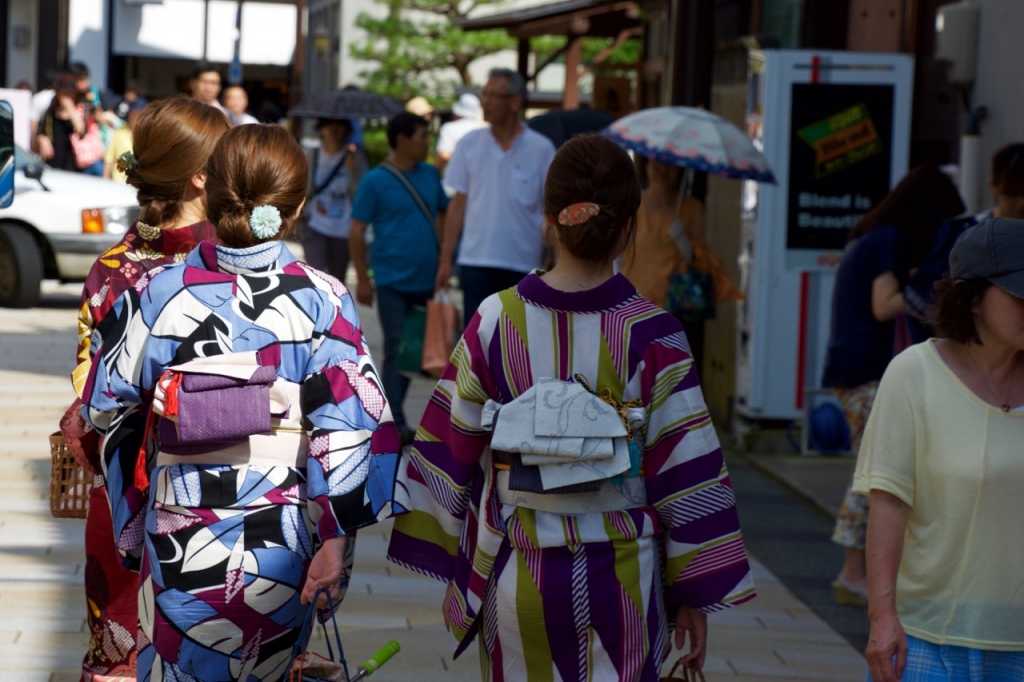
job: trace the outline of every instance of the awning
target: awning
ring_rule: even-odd
[[[505,29],[510,36],[520,38],[548,35],[582,35],[602,37],[617,37],[623,30],[643,26],[639,3],[619,0],[564,0],[560,2],[549,3],[470,18],[453,19],[452,24],[466,31]]]

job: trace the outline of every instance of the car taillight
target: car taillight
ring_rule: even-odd
[[[82,211],[81,215],[82,225],[82,234],[101,234],[105,232],[105,225],[102,211],[98,209],[87,209]]]

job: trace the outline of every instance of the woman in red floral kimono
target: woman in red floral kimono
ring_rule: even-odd
[[[215,239],[215,228],[205,219],[205,166],[220,136],[231,127],[226,117],[216,109],[186,98],[175,98],[152,104],[142,112],[133,130],[134,149],[117,160],[129,183],[139,189],[140,217],[119,242],[102,254],[92,268],[84,286],[79,317],[77,366],[72,375],[78,399],[63,420],[60,428],[81,463],[95,475],[86,524],[86,561],[85,580],[90,646],[83,660],[82,682],[103,682],[109,678],[135,676],[138,574],[126,566],[135,566],[137,557],[122,558],[114,539],[135,531],[121,520],[116,533],[101,465],[100,440],[79,415],[80,398],[91,363],[89,350],[92,332],[120,295],[153,269],[181,261],[200,241]],[[108,481],[113,487],[123,486],[119,472],[109,472],[116,480]],[[130,498],[142,494],[138,491],[123,490],[120,495]]]

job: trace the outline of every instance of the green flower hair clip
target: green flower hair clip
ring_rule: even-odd
[[[133,151],[129,150],[120,155],[117,160],[116,165],[117,169],[126,175],[128,175],[138,167],[138,160]]]

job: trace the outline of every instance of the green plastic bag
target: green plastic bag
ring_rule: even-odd
[[[412,374],[422,374],[422,363],[423,347],[426,324],[426,307],[414,306],[409,311],[406,317],[402,334],[397,361],[397,367],[399,371]]]

